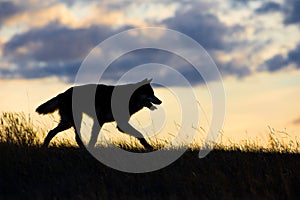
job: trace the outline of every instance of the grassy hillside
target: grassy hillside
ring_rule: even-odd
[[[203,159],[198,159],[198,149],[190,149],[179,159],[167,167],[158,171],[142,174],[132,174],[116,171],[100,163],[87,152],[76,147],[59,145],[55,145],[46,149],[39,148],[40,142],[36,136],[41,130],[33,126],[31,121],[21,114],[4,113],[1,118],[0,137],[0,199],[16,197],[35,199],[59,199],[63,198],[82,199],[179,199],[187,198],[192,199],[204,198],[209,199],[255,198],[282,199],[295,199],[300,196],[300,154],[293,151],[287,147],[279,151],[249,148],[248,150],[231,147],[224,148],[220,146]]]

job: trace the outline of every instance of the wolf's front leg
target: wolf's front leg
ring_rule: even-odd
[[[120,132],[126,133],[126,132],[133,136],[137,138],[145,149],[145,150],[149,151],[153,151],[154,149],[146,140],[140,132],[133,127],[128,123],[118,123],[117,128]]]
[[[142,137],[143,138],[137,138],[143,146],[144,146],[145,150],[149,151],[153,151],[154,149],[146,140],[146,139]]]

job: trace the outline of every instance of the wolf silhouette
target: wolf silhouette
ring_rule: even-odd
[[[145,139],[142,134],[135,130],[128,122],[131,116],[143,108],[146,107],[152,110],[156,108],[153,104],[159,105],[163,102],[154,95],[154,91],[150,84],[153,79],[146,79],[137,83],[121,85],[90,84],[72,87],[44,103],[37,108],[36,112],[40,114],[46,114],[51,113],[57,110],[60,116],[60,122],[54,129],[50,130],[44,140],[43,146],[47,147],[52,139],[56,134],[69,128],[74,127],[75,131],[75,137],[77,144],[81,147],[85,147],[79,135],[82,113],[86,113],[95,120],[98,120],[98,123],[93,123],[91,138],[87,146],[91,148],[96,144],[97,138],[103,123],[116,121],[118,130],[135,136],[146,149],[152,149],[152,147]]]

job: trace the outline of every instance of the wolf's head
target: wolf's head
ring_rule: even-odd
[[[138,83],[136,83],[140,85],[133,94],[134,100],[132,103],[140,109],[144,107],[146,107],[152,110],[156,109],[156,107],[152,104],[154,104],[158,105],[162,103],[162,101],[154,95],[154,93],[153,89],[150,84],[152,80],[153,79],[146,79],[142,81]]]

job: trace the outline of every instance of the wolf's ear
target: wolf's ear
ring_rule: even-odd
[[[151,83],[152,79],[153,78],[148,79],[146,78],[141,82],[146,83]]]
[[[143,80],[142,83],[144,84],[148,84],[152,81],[152,77],[151,79],[147,79],[147,78]]]

